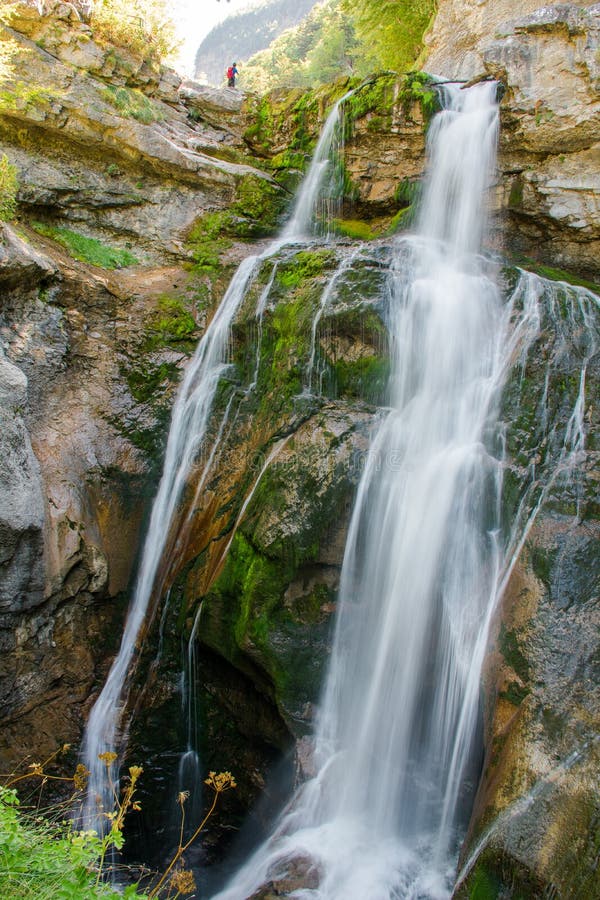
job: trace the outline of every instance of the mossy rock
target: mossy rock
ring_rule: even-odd
[[[194,350],[199,333],[199,329],[189,304],[179,296],[167,294],[162,294],[157,301],[157,310],[150,316],[145,328],[146,334],[146,339],[143,346],[143,353],[166,347],[178,347],[190,353]],[[156,369],[151,377],[159,376]]]

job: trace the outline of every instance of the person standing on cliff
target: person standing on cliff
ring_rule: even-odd
[[[227,73],[227,82],[229,87],[235,87],[235,79],[238,74],[237,63],[233,61],[233,64],[228,68]]]

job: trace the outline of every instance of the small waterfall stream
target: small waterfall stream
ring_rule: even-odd
[[[98,758],[102,753],[123,749],[123,713],[126,705],[129,681],[139,642],[161,596],[170,558],[178,548],[177,513],[190,472],[202,454],[217,385],[229,366],[230,330],[233,319],[264,260],[273,256],[286,244],[304,242],[310,233],[322,186],[328,174],[330,151],[339,131],[340,111],[347,94],[335,104],[326,121],[306,177],[300,187],[292,218],[281,234],[262,254],[248,257],[239,266],[187,369],[173,408],[162,476],[152,510],[133,596],[128,613],[120,648],[102,690],[90,712],[84,736],[82,755],[90,776],[83,822],[103,828],[102,810],[112,808],[112,796],[105,763]],[[115,763],[111,772],[111,780],[116,784],[118,767]],[[206,474],[215,451],[214,445],[204,470]],[[204,480],[201,475],[195,491],[200,492]],[[222,432],[228,410],[221,427]]]

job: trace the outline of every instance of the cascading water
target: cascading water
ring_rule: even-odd
[[[399,241],[390,294],[389,328],[393,358],[389,414],[374,437],[352,517],[342,571],[334,647],[314,745],[318,775],[299,790],[271,836],[218,896],[220,900],[243,900],[291,868],[308,874],[293,896],[341,900],[437,897],[449,896],[460,834],[471,799],[470,775],[476,776],[479,677],[498,580],[499,562],[498,541],[501,464],[494,454],[500,445],[495,424],[498,395],[507,366],[504,354],[508,320],[483,260],[473,255],[479,249],[484,219],[482,202],[495,152],[498,118],[494,84],[483,84],[464,92],[452,86],[444,89],[445,107],[430,130],[431,171],[425,193],[419,236]]]
[[[344,102],[352,94],[351,90],[336,102],[327,119],[319,139],[302,189],[298,196],[292,217],[283,233],[283,239],[287,242],[293,242],[310,234],[314,227],[317,203],[321,197],[321,187],[328,177],[330,182],[324,201],[323,218],[330,219],[332,199],[341,196],[339,186],[335,184],[335,172],[331,174],[331,165],[332,147],[335,147],[335,157],[339,154],[342,145],[343,131],[341,120]]]
[[[202,453],[214,399],[219,381],[228,368],[231,323],[248,289],[255,279],[264,260],[276,254],[286,243],[303,242],[312,230],[312,222],[321,188],[328,174],[328,161],[332,143],[336,140],[343,97],[334,106],[325,124],[307,175],[300,188],[293,216],[281,235],[262,254],[246,258],[238,268],[216,313],[199,344],[181,385],[174,406],[160,485],[153,506],[136,584],[119,651],[112,665],[103,688],[92,709],[86,727],[82,752],[84,763],[91,773],[83,821],[102,830],[106,826],[101,810],[113,808],[111,782],[116,783],[116,766],[108,766],[98,757],[121,747],[124,737],[119,731],[126,702],[130,674],[142,630],[147,627],[161,595],[170,559],[179,548],[181,533],[177,528],[177,514],[188,478]],[[199,494],[214,455],[214,446],[195,488]],[[220,428],[222,433],[229,407]]]

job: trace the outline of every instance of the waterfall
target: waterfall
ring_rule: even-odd
[[[315,149],[311,163],[303,187],[298,196],[292,217],[282,235],[287,242],[297,241],[300,237],[309,235],[314,227],[318,201],[322,196],[321,187],[329,174],[330,178],[329,188],[325,193],[323,214],[328,218],[331,212],[330,204],[342,195],[335,182],[335,167],[331,165],[332,150],[337,155],[341,151],[343,139],[342,115],[344,102],[353,92],[349,91],[336,102],[327,119]]]
[[[465,92],[451,85],[443,91],[444,107],[429,132],[430,166],[417,236],[399,239],[390,287],[389,329],[392,354],[389,412],[374,436],[352,516],[342,570],[334,644],[315,737],[316,777],[301,787],[278,822],[273,833],[218,896],[219,900],[244,900],[280,877],[295,886],[294,897],[328,900],[386,900],[393,898],[442,898],[450,895],[459,841],[468,815],[478,770],[479,679],[500,572],[499,519],[502,465],[497,410],[500,390],[507,370],[509,316],[485,260],[477,256],[485,226],[484,197],[495,155],[498,121],[494,84],[481,84]]]
[[[206,452],[204,444],[216,390],[222,375],[227,371],[231,323],[247,291],[254,281],[264,260],[276,254],[284,244],[304,241],[308,233],[323,183],[328,173],[329,152],[336,136],[343,97],[335,104],[326,121],[307,175],[300,187],[294,213],[281,235],[261,254],[246,258],[238,268],[186,371],[174,405],[160,484],[153,506],[136,583],[119,650],[100,694],[91,710],[85,730],[82,752],[84,763],[91,773],[83,821],[102,830],[105,824],[101,812],[112,809],[113,800],[110,782],[117,783],[117,765],[107,768],[99,754],[120,749],[123,742],[122,719],[127,700],[129,680],[139,643],[161,596],[170,558],[177,549],[177,515],[190,472]],[[214,446],[205,467],[206,471],[214,454]]]
[[[188,796],[187,807],[188,828],[195,828],[200,809],[202,790],[202,775],[197,747],[198,743],[196,734],[198,719],[197,674],[196,641],[204,604],[200,603],[197,610],[186,648],[186,660],[183,671],[182,700],[186,722],[187,739],[185,752],[181,754],[179,762],[177,780],[177,793],[186,792]]]

